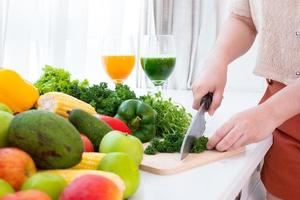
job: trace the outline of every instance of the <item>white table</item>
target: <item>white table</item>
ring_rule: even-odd
[[[271,137],[259,143],[247,146],[246,152],[240,155],[213,163],[180,173],[174,175],[160,176],[141,171],[141,183],[139,188],[135,195],[129,200],[192,200],[196,199],[207,200],[230,200],[234,199],[249,180],[250,177],[263,158],[272,143],[272,139]],[[217,111],[213,117],[207,117],[207,127],[205,135],[210,136],[217,127],[230,118],[233,114],[248,108],[257,104],[262,94],[256,93],[225,93],[223,102],[221,108]],[[192,95],[191,91],[169,90],[164,92],[164,97],[172,97],[175,101],[180,103],[187,108],[187,110],[194,114],[196,112],[191,109],[192,101]]]

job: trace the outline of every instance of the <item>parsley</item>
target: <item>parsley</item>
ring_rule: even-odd
[[[168,135],[173,134],[179,134],[184,135],[186,132],[188,128],[192,118],[191,114],[187,112],[185,108],[182,106],[173,102],[172,102],[171,98],[167,99],[163,99],[161,95],[161,93],[152,94],[148,94],[139,98],[143,101],[143,102],[148,104],[157,112],[156,127],[157,128],[156,135],[163,138]]]
[[[154,155],[159,152],[164,153],[169,153],[180,152],[180,150],[184,137],[182,134],[172,134],[168,135],[163,139],[154,138],[146,148],[144,152],[146,154],[150,155]],[[204,136],[200,136],[192,145],[192,147],[190,153],[200,153],[206,150],[206,145],[208,141],[208,138]]]
[[[207,137],[203,136],[200,137],[195,141],[191,150],[191,153],[200,153],[206,150],[206,145],[209,139]]]

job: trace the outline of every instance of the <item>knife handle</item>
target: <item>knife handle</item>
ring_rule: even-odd
[[[203,106],[206,112],[208,110],[212,102],[213,98],[213,93],[210,92],[208,93],[203,97],[202,98],[200,104],[201,107],[202,105],[203,103]]]

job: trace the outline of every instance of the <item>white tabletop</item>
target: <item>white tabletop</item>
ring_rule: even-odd
[[[222,200],[230,200],[234,199],[258,165],[271,145],[272,141],[271,137],[259,143],[247,146],[246,152],[240,155],[219,161],[174,175],[160,176],[141,171],[141,183],[137,193],[129,200],[181,200],[185,199]],[[207,117],[207,127],[205,135],[210,136],[217,127],[230,118],[233,114],[248,108],[257,104],[262,94],[256,93],[225,93],[223,102],[221,108],[217,111],[213,117]],[[172,97],[175,101],[180,103],[187,108],[188,111],[194,114],[196,112],[191,109],[192,97],[191,91],[182,91],[168,90],[164,92],[164,97]]]

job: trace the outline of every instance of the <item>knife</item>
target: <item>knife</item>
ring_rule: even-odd
[[[196,115],[194,116],[192,121],[185,136],[181,147],[180,154],[180,159],[183,160],[189,153],[192,147],[193,142],[203,135],[205,128],[206,121],[205,120],[205,113],[209,108],[211,104],[213,97],[213,93],[209,92],[202,98],[200,104],[200,108]]]

